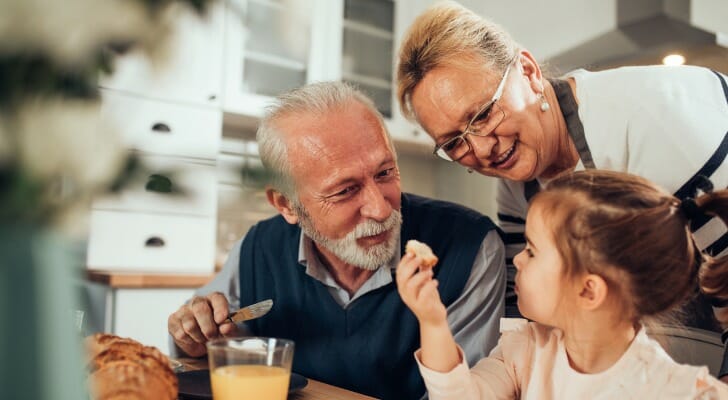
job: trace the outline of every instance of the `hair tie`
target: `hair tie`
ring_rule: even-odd
[[[697,191],[699,190],[705,193],[712,193],[714,189],[713,183],[711,182],[709,178],[701,174],[697,174],[692,181],[693,191],[690,196],[694,198],[698,195]]]
[[[683,214],[688,220],[692,220],[699,217],[703,215],[703,213],[700,209],[695,201],[692,197],[687,197],[680,202],[679,208]]]

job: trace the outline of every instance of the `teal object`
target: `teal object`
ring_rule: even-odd
[[[60,234],[39,226],[19,225],[0,225],[0,397],[4,399],[73,400],[88,398],[81,359],[81,335],[75,324],[75,313],[79,308],[78,280],[81,270],[82,253],[79,246]]]

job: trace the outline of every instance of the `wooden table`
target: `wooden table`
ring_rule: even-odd
[[[308,378],[308,384],[302,389],[295,392],[288,397],[288,400],[365,400],[374,398],[330,385]],[[176,359],[183,364],[186,370],[208,369],[207,359],[183,358]]]

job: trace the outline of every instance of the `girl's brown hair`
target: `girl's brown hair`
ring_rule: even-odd
[[[728,259],[714,260],[701,254],[692,237],[689,227],[689,219],[679,199],[643,178],[625,173],[595,170],[589,170],[562,175],[549,182],[546,189],[535,197],[532,204],[538,204],[552,229],[553,237],[564,263],[567,277],[583,273],[593,273],[603,277],[611,289],[619,293],[626,310],[634,320],[661,314],[682,303],[696,288],[700,264],[705,260],[701,281],[709,294],[728,297]],[[718,215],[726,221],[728,190],[700,196],[695,203],[699,211]]]

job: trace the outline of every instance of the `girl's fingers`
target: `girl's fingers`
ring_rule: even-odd
[[[435,298],[439,299],[439,293],[437,289],[439,282],[433,278],[432,280],[425,282],[423,286],[419,292],[417,296],[417,301],[429,300]]]
[[[422,288],[424,284],[432,280],[433,273],[430,269],[426,271],[422,271],[414,275],[407,283],[407,290],[415,294],[416,298],[417,297]]]
[[[396,273],[396,278],[397,282],[400,286],[405,284],[415,273],[421,261],[420,259],[410,253],[406,253],[402,258],[397,268]]]

